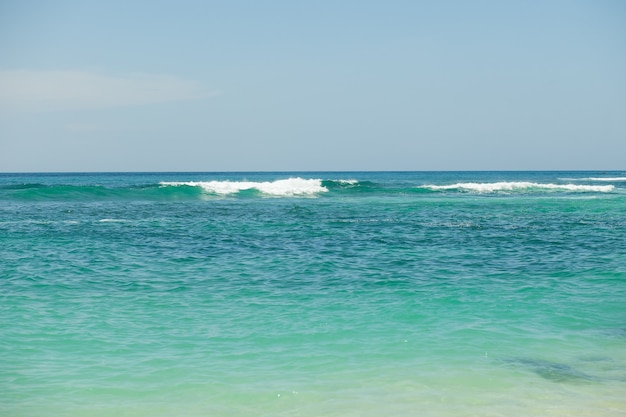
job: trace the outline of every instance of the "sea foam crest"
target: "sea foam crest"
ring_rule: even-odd
[[[529,182],[497,182],[493,183],[459,183],[451,185],[427,185],[422,187],[433,190],[454,190],[469,191],[483,193],[488,193],[502,191],[518,191],[541,190],[546,190],[584,192],[609,192],[614,189],[614,185],[599,186],[568,184],[553,184],[551,183],[545,184]]]
[[[310,195],[329,191],[322,184],[320,179],[289,178],[270,182],[236,181],[180,182],[161,182],[160,186],[185,186],[200,187],[207,192],[215,194],[224,195],[234,194],[244,190],[256,189],[264,194],[275,196],[287,196]]]
[[[585,181],[589,181],[608,182],[619,182],[626,181],[626,177],[588,177],[586,178],[573,178],[572,180]]]

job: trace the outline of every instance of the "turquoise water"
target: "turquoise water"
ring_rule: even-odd
[[[470,416],[626,416],[626,172],[458,172],[318,173],[0,174],[0,416]]]

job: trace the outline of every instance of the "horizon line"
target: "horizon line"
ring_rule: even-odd
[[[457,169],[411,170],[403,170],[398,170],[220,170],[192,170],[188,171],[168,170],[160,171],[156,170],[120,171],[0,171],[0,175],[43,174],[53,174],[57,175],[72,174],[170,174],[211,174],[234,173],[330,173],[419,173],[442,172],[474,172],[478,173],[493,172],[595,172],[606,173],[611,172],[626,171],[626,169],[503,169]]]

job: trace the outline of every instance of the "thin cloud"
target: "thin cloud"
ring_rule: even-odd
[[[112,75],[89,71],[69,70],[0,70],[0,108],[22,110],[95,109],[134,106],[205,98],[217,95],[196,82],[173,76],[148,74]]]

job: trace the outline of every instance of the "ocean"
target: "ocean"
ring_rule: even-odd
[[[301,172],[0,174],[0,415],[4,417],[333,416],[626,416],[626,172],[543,172]]]

